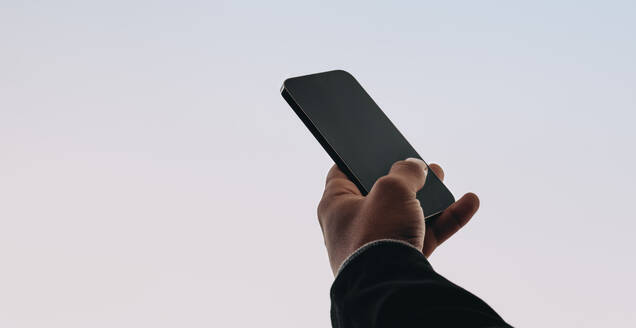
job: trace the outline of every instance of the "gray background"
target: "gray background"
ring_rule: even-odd
[[[426,160],[439,163],[446,169],[448,187],[458,196],[471,190],[481,196],[482,206],[474,220],[429,259],[439,272],[485,299],[507,320],[517,326],[624,327],[635,325],[634,205],[636,50],[636,5],[630,1],[534,1],[523,4],[506,1],[307,3],[298,2],[32,1],[0,1],[0,327],[328,327],[328,290],[332,279],[315,211],[331,161],[280,96],[278,90],[286,77],[340,68],[352,72]]]

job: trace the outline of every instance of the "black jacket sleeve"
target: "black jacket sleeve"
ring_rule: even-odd
[[[359,250],[344,263],[334,282],[331,291],[331,319],[333,328],[432,327],[509,327],[498,314],[482,300],[436,273],[422,253],[410,246],[394,241],[379,241],[367,245]]]

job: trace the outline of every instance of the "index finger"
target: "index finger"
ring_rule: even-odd
[[[359,195],[360,196],[362,195],[355,184],[347,178],[347,176],[334,164],[329,171],[327,175],[324,194],[326,195],[333,196],[345,194]]]

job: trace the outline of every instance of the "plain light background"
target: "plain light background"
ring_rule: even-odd
[[[341,68],[353,73],[425,159],[443,165],[449,187],[457,197],[470,190],[480,195],[482,207],[471,223],[436,251],[429,260],[440,273],[483,298],[514,326],[633,327],[636,266],[634,262],[636,216],[634,210],[636,119],[636,5],[630,1],[541,1],[349,2],[89,1],[2,1],[0,8],[0,327],[328,327],[330,271],[315,211],[331,161],[281,97],[278,90],[284,78]]]

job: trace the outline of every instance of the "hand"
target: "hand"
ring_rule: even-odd
[[[428,171],[426,164],[418,159],[410,158],[393,164],[388,175],[378,179],[367,196],[363,196],[354,184],[334,165],[328,173],[324,193],[318,207],[318,216],[328,253],[332,271],[336,274],[342,262],[357,249],[367,243],[381,239],[393,239],[403,241],[422,251],[426,257],[430,256],[434,249],[450,237],[468,222],[478,209],[480,200],[474,193],[467,193],[438,216],[425,222],[423,213],[418,200],[415,197],[417,191],[424,185]],[[439,165],[432,164],[428,167],[443,181],[444,173]]]

